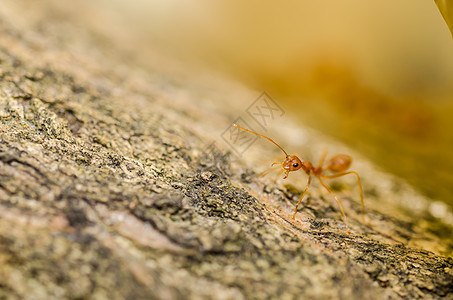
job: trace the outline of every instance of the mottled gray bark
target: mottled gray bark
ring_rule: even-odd
[[[296,187],[259,178],[255,172],[259,159],[250,154],[246,160],[236,159],[223,144],[213,143],[224,127],[241,113],[225,100],[243,93],[229,89],[229,94],[218,95],[214,85],[209,93],[200,87],[195,90],[188,80],[123,64],[114,57],[104,57],[93,49],[107,46],[83,36],[73,27],[58,28],[57,20],[35,20],[29,25],[17,25],[11,20],[20,19],[20,15],[4,15],[0,14],[0,211],[0,298],[17,299],[85,298],[102,299],[264,299],[387,299],[453,299],[453,266],[451,241],[438,236],[447,227],[414,209],[391,206],[391,202],[418,201],[415,194],[397,181],[389,185],[387,177],[364,167],[362,173],[366,199],[368,225],[361,222],[357,190],[353,181],[346,181],[336,189],[348,215],[349,234],[335,203],[317,185],[295,220],[291,220],[291,211],[304,186]],[[49,33],[67,33],[69,42],[57,35],[54,39]],[[322,147],[310,139],[308,149]],[[71,52],[75,40],[79,42],[77,51]],[[273,147],[265,143],[253,147]],[[334,149],[339,146],[323,141]]]

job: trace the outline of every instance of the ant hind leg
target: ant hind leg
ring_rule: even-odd
[[[325,158],[327,154],[327,149],[323,149],[323,150],[318,166],[318,168],[322,168],[323,164],[324,164]]]
[[[333,197],[339,206],[342,214],[346,222],[347,218],[345,214],[341,204],[337,197],[329,187],[322,181],[321,177],[318,176],[318,178],[321,184]]]
[[[367,223],[365,221],[365,210],[364,205],[363,192],[361,183],[360,178],[357,172],[355,171],[349,171],[347,172],[346,172],[334,175],[328,176],[321,175],[322,178],[331,179],[344,176],[347,175],[352,174],[356,175],[357,179],[358,186],[359,188],[361,201],[362,209],[362,219],[363,223]]]

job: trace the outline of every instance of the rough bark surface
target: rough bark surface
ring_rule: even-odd
[[[95,48],[106,49],[106,45],[90,37],[53,16],[62,11],[38,11],[38,17],[26,22],[20,17],[21,6],[6,0],[0,16],[0,298],[15,299],[188,299],[441,299],[453,299],[453,273],[452,244],[436,234],[448,226],[430,219],[416,208],[392,206],[392,202],[420,203],[420,197],[403,184],[365,166],[362,173],[367,207],[367,225],[361,222],[360,207],[353,181],[339,184],[336,190],[349,217],[349,234],[335,203],[317,185],[295,220],[290,219],[292,207],[302,192],[304,184],[296,187],[259,178],[255,170],[259,160],[252,155],[246,160],[234,160],[221,144],[212,144],[216,135],[238,114],[238,101],[221,101],[250,94],[229,90],[229,94],[218,95],[222,87],[210,86],[210,92],[193,88],[186,79],[122,63],[119,57],[102,55]],[[339,147],[327,140],[320,143],[308,132],[306,154],[328,144],[333,150]]]

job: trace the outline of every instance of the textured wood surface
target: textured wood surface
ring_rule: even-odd
[[[55,1],[46,1],[47,7],[34,7],[33,1],[4,1],[0,11],[0,298],[13,299],[367,299],[453,299],[453,272],[452,243],[436,233],[447,225],[429,219],[417,205],[425,205],[422,198],[401,182],[378,172],[358,157],[356,165],[363,178],[367,211],[367,225],[361,222],[357,190],[353,181],[339,181],[336,191],[341,199],[349,218],[349,235],[335,203],[316,185],[295,221],[290,218],[293,207],[303,189],[304,177],[294,185],[257,176],[258,169],[263,166],[254,149],[272,147],[264,142],[257,144],[244,157],[236,158],[217,138],[229,123],[247,108],[240,103],[255,93],[234,85],[212,84],[205,90],[186,77],[122,61],[122,47],[108,44],[108,25],[100,31],[88,22],[83,28],[76,13]],[[307,129],[294,127],[292,132],[306,132],[304,152],[309,156],[326,145],[335,150],[345,148]],[[285,145],[292,145],[287,136],[279,136]]]

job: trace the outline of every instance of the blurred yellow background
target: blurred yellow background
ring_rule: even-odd
[[[148,42],[139,45],[130,43],[131,53],[141,52],[144,65],[149,57],[145,55],[158,45],[167,52],[171,52],[186,60],[194,60],[227,72],[259,91],[267,91],[294,119],[342,140],[386,170],[404,178],[415,187],[431,198],[453,205],[453,38],[434,1],[418,0],[391,1],[387,0],[264,1],[252,0],[245,1],[175,0],[97,0],[103,9],[107,7],[128,20],[126,25],[143,33]],[[438,0],[441,5],[451,5],[451,1]]]

